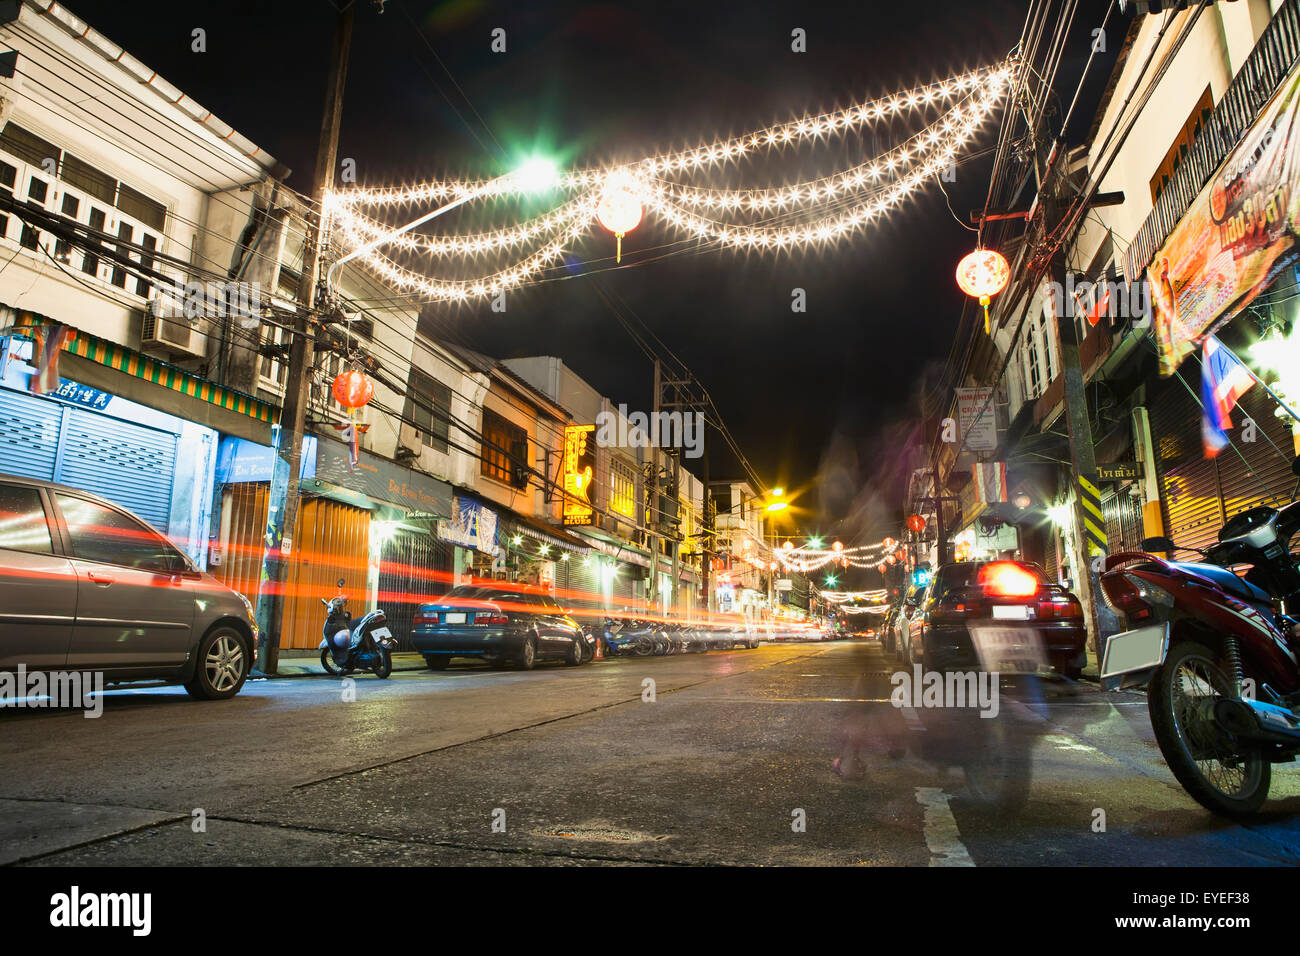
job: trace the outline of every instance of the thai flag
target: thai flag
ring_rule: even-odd
[[[1202,431],[1205,457],[1213,458],[1230,442],[1226,431],[1232,426],[1230,414],[1240,398],[1255,382],[1253,376],[1231,351],[1220,343],[1214,335],[1205,339],[1203,347],[1201,397],[1203,405]]]

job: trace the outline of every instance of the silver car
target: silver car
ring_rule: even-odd
[[[156,680],[182,684],[193,697],[225,700],[239,692],[251,668],[258,636],[252,607],[245,598],[194,567],[193,562],[142,519],[92,493],[56,484],[0,474],[0,670],[101,672],[105,682]]]

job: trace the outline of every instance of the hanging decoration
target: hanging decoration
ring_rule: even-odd
[[[615,262],[621,263],[621,239],[648,216],[666,230],[724,248],[776,251],[816,248],[848,238],[895,212],[909,197],[955,163],[1004,98],[1017,67],[1010,61],[910,90],[682,150],[650,156],[630,163],[574,170],[560,174],[552,189],[560,201],[542,215],[488,231],[435,235],[414,231],[393,236],[397,224],[411,219],[412,206],[458,202],[471,206],[516,201],[527,192],[527,177],[505,176],[489,180],[447,180],[390,188],[347,188],[326,194],[321,213],[331,222],[340,253],[359,252],[358,261],[401,293],[432,301],[466,301],[488,297],[543,279],[560,266],[566,253],[600,224],[617,239]],[[833,139],[860,136],[873,127],[897,128],[905,117],[925,118],[910,138],[851,167],[803,182],[742,187],[716,181],[750,172],[765,155],[823,148]]]
[[[374,396],[374,383],[365,373],[357,369],[351,369],[341,373],[335,377],[332,387],[333,396],[340,405],[352,412],[356,409],[365,406]]]
[[[995,250],[978,249],[964,256],[958,265],[956,275],[957,282],[962,291],[973,298],[977,298],[984,311],[986,335],[990,333],[990,325],[988,308],[992,296],[1002,291],[1009,281],[1010,267],[1005,257]]]
[[[916,534],[920,534],[925,529],[926,521],[924,517],[918,514],[913,514],[907,518],[907,526],[909,530]]]

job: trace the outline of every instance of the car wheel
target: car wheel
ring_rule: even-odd
[[[573,639],[565,658],[565,663],[571,666],[579,666],[584,662],[585,658],[584,650],[583,646],[585,642],[580,635]]]
[[[522,670],[530,670],[534,668],[536,661],[536,645],[534,639],[530,637],[525,639],[518,658],[518,663]]]
[[[450,663],[451,659],[451,655],[445,655],[440,654],[436,655],[426,655],[424,659],[429,669],[434,670],[446,670]]]
[[[251,666],[250,654],[245,638],[233,628],[223,627],[213,630],[204,636],[198,644],[197,659],[194,676],[185,685],[186,691],[193,697],[211,700],[229,699],[237,694],[245,681]]]

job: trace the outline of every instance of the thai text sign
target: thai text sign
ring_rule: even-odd
[[[1201,191],[1151,262],[1148,272],[1162,375],[1170,375],[1201,342],[1245,307],[1297,256],[1297,182],[1300,178],[1300,146],[1297,142],[1297,108],[1300,79],[1299,71],[1290,78]]]

